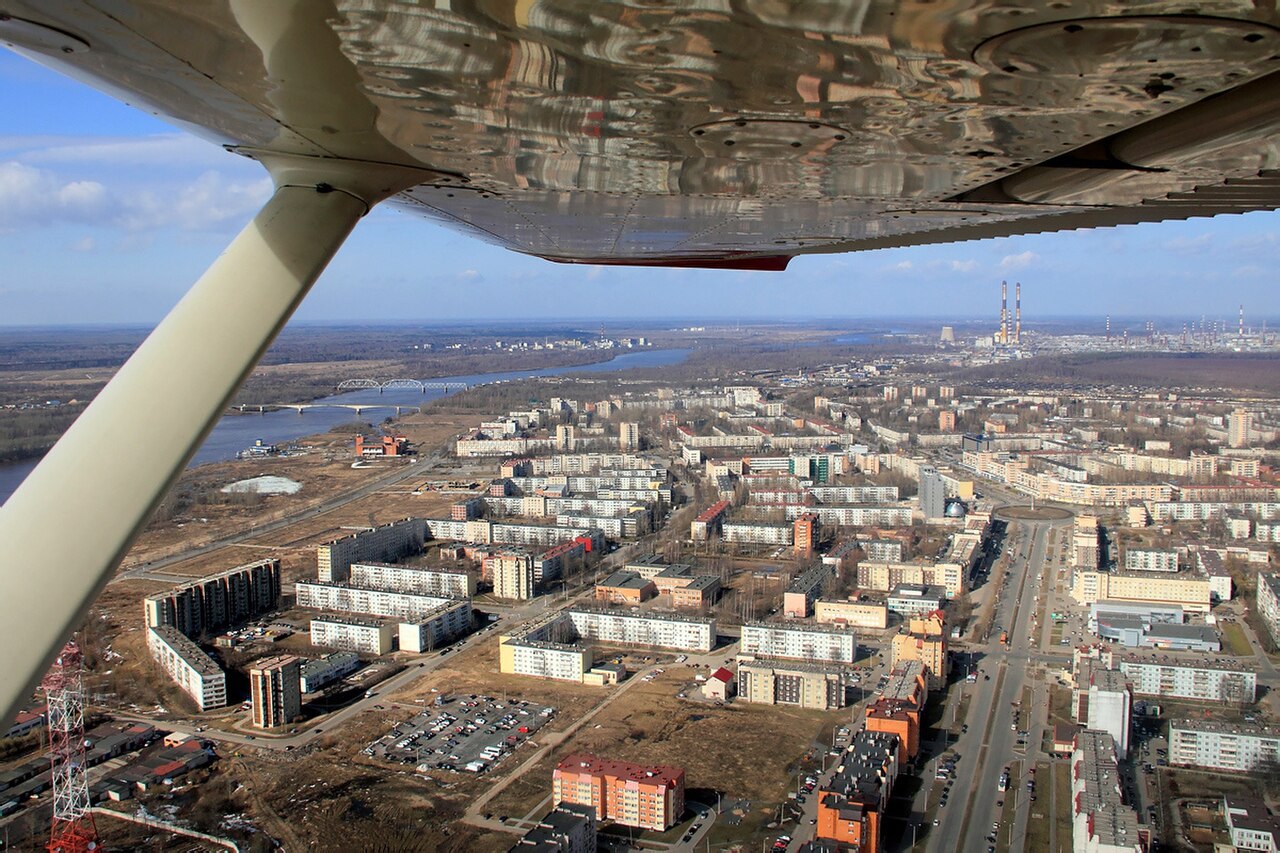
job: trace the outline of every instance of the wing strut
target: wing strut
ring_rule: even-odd
[[[379,200],[418,181],[421,173],[392,166],[251,152],[268,166],[277,185],[274,195],[110,381],[0,511],[0,723],[11,719],[105,584],[154,510],[238,389],[357,222]]]

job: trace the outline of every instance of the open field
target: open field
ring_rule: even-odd
[[[1227,644],[1227,648],[1230,654],[1245,657],[1252,657],[1254,652],[1241,626],[1234,622],[1228,622],[1221,625],[1223,638]]]

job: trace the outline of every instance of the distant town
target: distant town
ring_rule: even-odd
[[[1054,334],[1023,321],[1021,284],[1013,283],[992,322],[873,334],[843,348],[770,345],[770,329],[753,331],[747,356],[681,342],[735,334],[699,326],[465,344],[502,350],[691,348],[694,367],[533,378],[466,388],[377,424],[363,420],[278,445],[268,441],[188,473],[78,633],[85,701],[84,767],[103,844],[125,849],[161,839],[175,849],[458,849],[523,853],[618,851],[1108,851],[1280,849],[1280,706],[1280,396],[1255,388],[1126,378],[1135,357],[1199,355],[1223,375],[1278,351],[1266,325],[1201,321]],[[0,833],[32,850],[43,844],[49,820],[48,698],[39,692],[0,740]],[[1061,354],[1113,358],[1111,378],[1013,370]],[[402,344],[425,353],[464,343]]]

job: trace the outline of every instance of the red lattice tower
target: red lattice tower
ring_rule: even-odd
[[[59,853],[78,853],[98,850],[97,831],[91,814],[85,754],[83,660],[82,652],[74,641],[69,641],[42,682],[48,705],[47,715],[52,769],[53,813],[50,839],[47,849]]]

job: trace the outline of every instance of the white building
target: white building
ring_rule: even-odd
[[[1273,642],[1280,644],[1280,575],[1269,573],[1261,573],[1257,575],[1256,592],[1256,608],[1259,615],[1267,627]]]
[[[1250,772],[1263,763],[1273,764],[1280,761],[1280,731],[1257,726],[1221,724],[1207,720],[1171,721],[1169,740],[1169,760],[1171,764],[1191,766],[1203,769]]]
[[[943,587],[911,584],[904,584],[893,591],[886,601],[888,610],[907,617],[936,611],[942,608],[946,601],[946,592]]]
[[[854,663],[857,655],[857,635],[852,629],[831,625],[812,625],[796,626],[779,623],[747,623],[742,626],[740,654],[758,657],[773,657]]]
[[[1118,668],[1130,682],[1135,694],[1191,700],[1251,704],[1256,700],[1256,675],[1253,671],[1229,669],[1205,664],[1163,662],[1150,659],[1119,660]]]
[[[1129,687],[1123,673],[1116,669],[1093,668],[1089,689],[1087,727],[1092,730],[1107,732],[1113,737],[1117,753],[1121,756],[1126,756],[1128,751],[1132,701]]]
[[[445,603],[415,621],[399,623],[399,648],[403,652],[421,653],[433,650],[448,644],[470,632],[473,624],[472,602],[464,599]]]
[[[300,668],[300,688],[303,694],[314,692],[342,678],[358,669],[361,663],[357,653],[344,651],[329,654],[320,659],[304,662]]]
[[[477,590],[475,576],[464,571],[448,569],[435,569],[380,563],[355,563],[350,566],[350,581],[353,586],[400,592],[414,592],[449,598],[465,598],[473,596]]]
[[[1176,549],[1162,549],[1128,548],[1125,553],[1125,571],[1155,571],[1175,573],[1178,571],[1178,553]]]
[[[420,552],[426,537],[427,521],[419,518],[407,518],[322,544],[317,548],[318,579],[325,582],[344,581],[348,579],[350,564],[360,561],[388,561]]]
[[[589,649],[573,645],[522,639],[502,639],[500,648],[501,672],[580,683],[591,666],[591,653]]]
[[[201,711],[222,707],[227,704],[226,675],[211,658],[193,642],[172,626],[163,625],[156,627],[148,628],[148,646],[153,656],[181,689],[194,699]]]
[[[721,529],[723,541],[746,544],[781,545],[791,545],[793,540],[793,527],[789,524],[773,524],[736,521],[738,522],[724,521]]]
[[[707,652],[713,648],[716,640],[715,619],[669,615],[662,616],[598,610],[575,609],[564,612],[579,637],[611,644],[632,644],[690,651]]]
[[[368,589],[347,584],[300,581],[295,584],[297,606],[327,610],[333,610],[406,620],[420,619],[440,605],[453,601],[449,598],[418,593]]]
[[[326,616],[314,618],[310,625],[311,645],[329,647],[371,655],[385,655],[393,649],[393,630],[390,624],[378,621],[351,617]]]
[[[533,556],[525,553],[510,553],[493,556],[490,563],[494,595],[500,598],[512,600],[527,600],[534,597],[535,587],[535,574]]]

